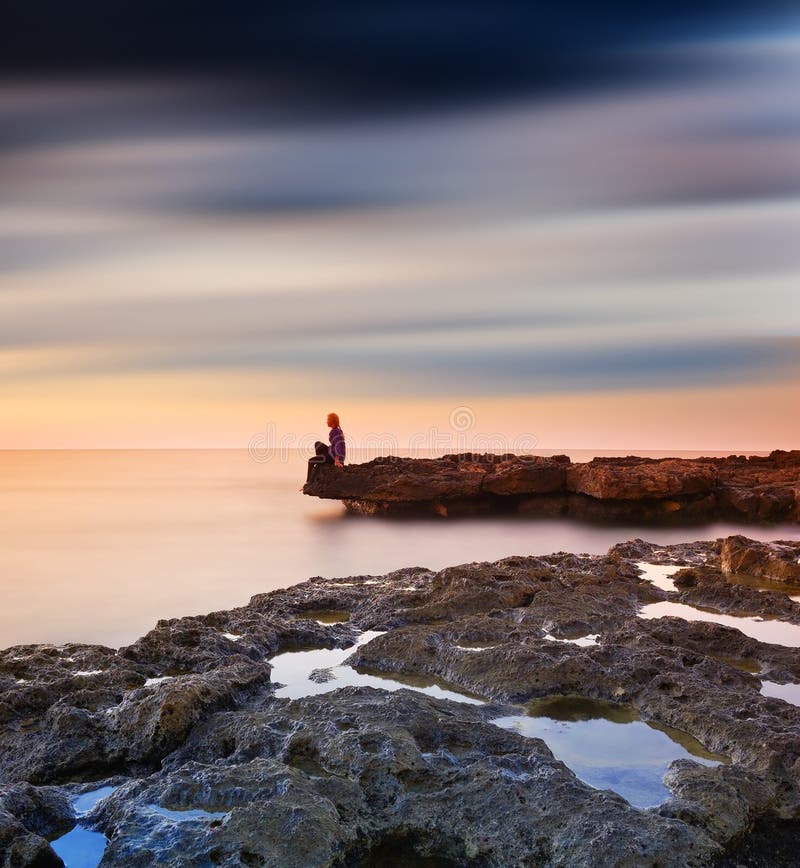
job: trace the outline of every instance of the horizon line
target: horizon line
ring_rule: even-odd
[[[640,448],[636,447],[594,447],[582,446],[539,448],[521,451],[516,453],[466,450],[459,452],[428,449],[421,447],[398,447],[397,451],[431,452],[438,451],[443,455],[452,454],[466,454],[470,452],[477,454],[532,454],[540,452],[548,452],[556,454],[572,451],[594,451],[598,449],[609,452],[647,453],[660,452],[687,453],[713,453],[717,455],[768,455],[775,451],[800,451],[800,445],[796,447],[774,447],[770,449],[697,448],[691,449],[670,449],[663,447]],[[128,452],[135,451],[149,452],[154,451],[249,451],[249,446],[54,446],[52,447],[0,447],[0,452],[93,452],[106,451],[113,452],[124,451]],[[298,447],[285,447],[275,452],[296,452],[310,454],[310,450]],[[351,453],[376,451],[369,447],[349,446]],[[389,450],[386,455],[394,454]]]

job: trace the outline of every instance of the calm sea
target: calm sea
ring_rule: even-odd
[[[742,532],[761,539],[800,538],[799,527],[763,528],[719,523],[692,529],[655,529],[630,526],[598,527],[565,520],[479,519],[397,521],[348,517],[339,503],[306,497],[298,492],[305,479],[305,456],[291,453],[260,464],[244,450],[147,450],[139,451],[0,451],[0,648],[23,643],[82,641],[117,646],[131,642],[161,618],[200,613],[245,604],[253,594],[293,584],[315,575],[377,574],[413,564],[434,568],[477,560],[491,560],[514,554],[539,554],[562,550],[580,553],[604,553],[612,543],[638,536],[664,543]],[[571,451],[573,460],[587,460],[593,453]]]

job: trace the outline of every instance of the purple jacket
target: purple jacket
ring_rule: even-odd
[[[345,459],[346,451],[345,440],[343,432],[341,428],[337,426],[330,430],[329,438],[330,442],[329,453],[334,459],[338,459],[343,463]]]

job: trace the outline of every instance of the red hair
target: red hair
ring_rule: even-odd
[[[338,414],[334,412],[330,412],[327,417],[329,421],[333,421],[335,427],[340,427],[340,422]]]

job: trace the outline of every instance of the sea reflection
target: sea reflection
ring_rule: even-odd
[[[661,544],[740,533],[761,539],[800,538],[798,526],[775,528],[718,523],[693,529],[587,525],[565,520],[464,519],[459,521],[358,519],[346,516],[341,504],[302,496],[297,489],[305,478],[305,456],[298,454],[285,461],[255,463],[244,450],[0,453],[0,507],[5,518],[0,529],[2,607],[0,611],[0,646],[29,642],[101,642],[115,647],[135,640],[162,618],[206,612],[243,604],[254,594],[293,584],[314,575],[337,576],[380,574],[412,564],[437,569],[464,562],[557,551],[602,554],[620,540],[641,537]],[[588,454],[574,453],[575,460],[585,460]]]

